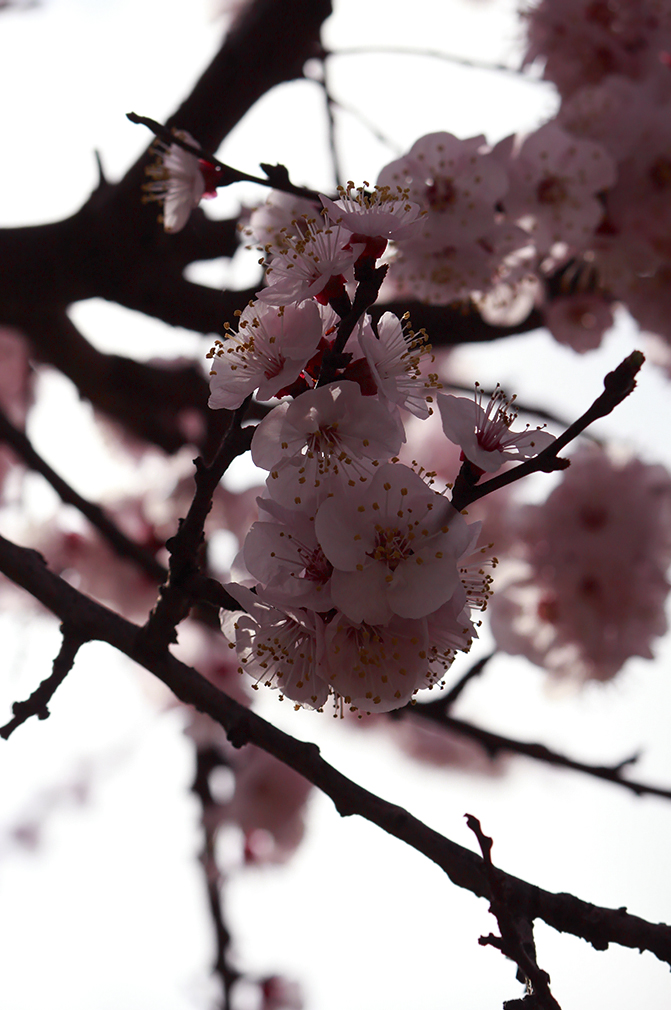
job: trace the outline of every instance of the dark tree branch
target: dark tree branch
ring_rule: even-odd
[[[317,191],[292,184],[286,166],[263,164],[261,166],[265,173],[264,177],[252,175],[222,162],[213,154],[185,140],[177,134],[172,133],[169,129],[153,119],[132,112],[126,114],[129,121],[137,125],[144,125],[167,146],[175,145],[196,157],[208,162],[221,171],[217,181],[217,188],[224,188],[237,182],[250,182],[263,187],[271,188],[306,199],[312,199],[321,210],[320,195]]]
[[[489,879],[491,894],[490,911],[496,917],[501,935],[497,937],[490,935],[479,939],[479,944],[494,946],[516,963],[523,977],[527,982],[530,995],[535,996],[535,1005],[541,1010],[562,1010],[549,989],[549,976],[537,964],[533,942],[529,944],[525,937],[529,924],[514,915],[509,904],[505,877],[494,865],[491,858],[493,839],[483,833],[479,820],[472,815],[466,814],[467,825],[474,833],[479,843]]]
[[[26,701],[13,703],[13,718],[0,729],[0,737],[7,740],[18,727],[34,716],[43,721],[50,716],[48,705],[56,691],[72,668],[78,651],[84,641],[77,629],[64,623],[61,627],[62,641],[59,652],[53,662],[52,674],[46,678]]]
[[[323,760],[316,745],[293,739],[216,689],[202,676],[173,657],[167,649],[151,650],[135,625],[87,597],[49,571],[39,553],[18,546],[0,537],[0,570],[73,628],[85,640],[105,641],[156,675],[181,701],[207,713],[225,729],[232,744],[239,748],[250,741],[290,766],[331,797],[341,816],[358,814],[403,841],[440,866],[455,884],[491,901],[491,886],[483,859],[429,828],[402,808],[389,803],[352,782]],[[620,909],[600,908],[569,894],[554,894],[500,871],[507,890],[508,904],[515,915],[532,921],[538,917],[557,930],[581,937],[602,951],[612,942],[636,949],[649,951],[671,966],[671,925],[653,924]]]
[[[623,787],[638,796],[652,795],[671,800],[671,789],[659,787],[622,777],[623,770],[637,761],[638,754],[612,765],[595,765],[578,761],[538,743],[515,740],[487,730],[468,722],[449,715],[446,709],[446,700],[441,698],[434,702],[405,707],[402,711],[404,717],[425,719],[447,730],[469,738],[479,743],[490,757],[494,758],[500,753],[510,753],[526,756],[540,762],[580,772]]]
[[[15,427],[0,407],[0,441],[5,441],[29,468],[42,475],[57,493],[63,502],[73,506],[85,516],[120,557],[132,560],[158,585],[164,580],[167,574],[166,568],[158,562],[151,552],[127,536],[109,517],[101,507],[85,499],[70,487],[42,458],[35,450],[26,435]]]
[[[216,254],[231,256],[237,246],[232,222],[204,224],[203,212],[196,213],[182,233],[168,236],[157,224],[155,209],[141,203],[141,189],[150,155],[147,150],[116,186],[103,181],[76,215],[55,224],[0,230],[0,323],[22,327],[37,305],[48,312],[86,298],[101,297],[174,324],[205,333],[219,332],[224,321],[247,302],[247,293],[229,295],[183,281],[182,270],[187,261],[212,258],[214,238],[222,240]],[[305,60],[322,55],[319,34],[322,22],[331,12],[330,0],[257,0],[249,4],[191,93],[166,124],[190,131],[203,147],[214,150],[261,96],[280,83],[300,78]]]
[[[158,600],[142,632],[147,641],[154,648],[176,641],[176,626],[187,616],[194,601],[194,589],[203,589],[211,580],[204,580],[200,574],[204,541],[204,525],[212,506],[212,498],[221,479],[233,459],[249,449],[255,426],[242,427],[242,421],[251,398],[251,394],[232,415],[229,428],[219,450],[208,466],[201,458],[196,459],[195,494],[186,517],[180,520],[177,533],[166,544],[170,554],[168,581],[161,587]]]
[[[90,401],[95,408],[121,424],[134,436],[156,445],[168,453],[173,453],[190,442],[181,426],[181,412],[186,411],[200,413],[205,433],[201,448],[205,451],[220,442],[222,422],[226,421],[227,412],[216,413],[208,409],[209,386],[202,369],[195,365],[163,366],[145,363],[121,356],[102,353],[93,347],[77,329],[63,310],[36,309],[22,319],[21,329],[32,345],[39,359],[58,368],[77,388],[81,396]]]
[[[446,712],[453,706],[471,680],[481,675],[489,662],[493,657],[495,653],[490,653],[482,658],[471,666],[455,685],[445,694],[440,697],[439,702],[442,709]],[[407,708],[400,711],[407,711]]]
[[[216,948],[214,970],[221,980],[223,989],[223,1001],[221,1010],[229,1010],[231,993],[233,986],[241,974],[229,964],[229,954],[232,937],[224,919],[222,904],[222,881],[216,858],[216,838],[217,830],[208,814],[215,804],[211,793],[209,779],[213,770],[227,764],[216,747],[199,748],[196,752],[196,772],[192,788],[200,803],[203,835],[203,846],[200,856],[208,897],[208,905],[215,932]]]

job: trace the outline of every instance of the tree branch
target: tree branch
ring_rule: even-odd
[[[652,795],[671,800],[671,789],[659,787],[622,777],[623,769],[637,762],[638,754],[610,766],[589,764],[575,760],[540,743],[519,741],[490,731],[447,714],[445,698],[434,702],[407,706],[401,710],[403,717],[425,719],[447,730],[469,738],[480,744],[491,758],[501,753],[512,753],[529,757],[540,762],[577,771],[623,787],[638,796]]]
[[[13,718],[0,729],[0,737],[7,740],[15,730],[33,716],[43,721],[50,716],[48,705],[55,692],[72,668],[77,652],[85,640],[79,633],[77,629],[64,623],[61,627],[62,641],[59,652],[53,662],[52,674],[46,678],[26,701],[13,703]]]
[[[303,775],[331,798],[342,817],[358,814],[403,841],[440,866],[455,884],[491,901],[491,887],[483,858],[440,835],[400,807],[389,803],[352,782],[321,758],[318,746],[293,739],[219,691],[202,676],[173,657],[167,649],[153,651],[144,644],[138,627],[82,594],[48,570],[39,553],[18,546],[0,537],[0,569],[87,640],[105,641],[156,675],[181,701],[207,713],[225,728],[230,741],[237,748],[251,741]],[[600,908],[569,894],[553,894],[501,871],[515,915],[532,920],[540,918],[554,928],[583,938],[602,951],[612,942],[651,953],[671,965],[671,925],[653,924],[620,909]]]
[[[0,407],[0,441],[5,441],[29,468],[42,475],[56,492],[64,503],[71,505],[82,513],[120,557],[133,560],[148,576],[159,584],[164,580],[167,574],[166,568],[158,562],[152,553],[130,538],[111,520],[101,507],[89,501],[80,495],[49,466],[35,450],[26,435],[14,426]]]

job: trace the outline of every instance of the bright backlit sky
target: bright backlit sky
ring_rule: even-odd
[[[3,1006],[14,1010],[200,1010],[208,1005],[207,973],[213,945],[198,867],[197,810],[188,793],[192,760],[177,711],[160,714],[135,670],[101,645],[88,645],[52,705],[52,719],[25,725],[0,751],[0,952]],[[262,973],[275,971],[299,978],[305,985],[306,1010],[490,1010],[521,994],[512,966],[493,950],[477,947],[477,937],[496,928],[485,903],[453,887],[436,867],[366,823],[340,820],[328,799],[314,795],[305,846],[287,867],[247,871],[231,880],[225,901],[242,967]],[[37,9],[0,14],[0,85],[5,143],[0,225],[20,225],[60,219],[76,210],[96,183],[95,149],[110,179],[117,179],[145,147],[149,136],[124,118],[129,110],[164,120],[187,92],[218,47],[223,24],[206,0],[45,0]],[[473,812],[495,840],[494,857],[503,868],[551,890],[566,890],[599,904],[622,906],[655,922],[671,919],[667,866],[670,806],[567,773],[516,760],[505,777],[492,780],[411,764],[388,743],[313,713],[296,713],[269,694],[259,698],[261,713],[299,737],[319,740],[325,757],[356,781],[392,800],[462,844],[474,847],[462,815]],[[337,122],[345,177],[373,181],[382,165],[424,133],[445,129],[463,137],[483,133],[492,141],[551,117],[556,102],[549,86],[500,73],[476,71],[427,57],[372,54],[335,56],[329,66],[334,95],[357,109],[396,145],[387,149],[346,111]],[[613,685],[588,687],[579,695],[548,692],[542,674],[520,660],[499,657],[463,700],[458,714],[519,738],[541,740],[586,760],[612,762],[644,747],[638,778],[671,784],[669,640],[653,665],[634,660]],[[440,0],[336,0],[336,13],[326,26],[325,44],[334,50],[371,45],[402,45],[514,64],[519,30],[511,2]],[[602,377],[638,343],[625,318],[600,350],[580,360],[541,334],[465,351],[457,358],[466,377],[496,382],[567,417],[580,412],[600,390]],[[220,157],[253,173],[261,161],[286,163],[295,181],[331,189],[322,93],[314,83],[297,81],[264,98],[227,140]],[[539,957],[563,1010],[669,1005],[669,972],[651,956],[615,949],[600,955],[579,941],[537,926]],[[47,459],[85,495],[116,488],[126,471],[107,455],[103,441],[66,382],[46,373],[30,433]],[[144,355],[205,354],[209,341],[97,301],[73,306],[73,319],[100,349]],[[57,627],[34,613],[0,615],[4,647],[0,694],[4,712],[43,678],[57,649]],[[667,385],[651,366],[642,376],[640,390],[599,430],[631,445],[647,459],[671,465]],[[36,850],[14,846],[10,831],[48,805],[59,782],[90,782],[87,799],[54,800]],[[231,270],[222,260],[195,274],[213,285],[244,280],[244,266]],[[240,198],[259,201],[257,190],[225,194],[207,208],[219,216]],[[36,509],[46,515],[53,502],[32,486]]]

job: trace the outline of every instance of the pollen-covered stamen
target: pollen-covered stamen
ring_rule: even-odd
[[[472,610],[486,611],[492,592],[493,577],[491,572],[499,563],[497,558],[489,553],[493,547],[493,543],[478,549],[460,561],[459,570],[460,579],[466,593],[467,605]]]
[[[333,566],[325,556],[321,546],[318,545],[314,548],[310,548],[303,545],[298,545],[298,553],[305,566],[301,576],[303,578],[321,585],[325,585],[331,577],[333,570]]]
[[[498,383],[486,406],[482,407],[483,394],[478,383],[475,383],[475,403],[477,407],[483,410],[484,418],[476,411],[475,425],[477,434],[477,439],[482,448],[488,451],[495,451],[503,448],[511,439],[510,427],[517,418],[517,412],[510,409],[516,398],[515,396],[508,398]]]
[[[376,561],[382,561],[392,572],[396,570],[398,564],[413,553],[408,529],[403,531],[393,527],[383,527],[377,523],[376,528],[375,544],[372,551],[367,555]]]
[[[417,234],[421,224],[422,213],[419,205],[409,200],[409,191],[398,186],[394,190],[389,186],[377,186],[371,191],[367,182],[357,188],[350,180],[346,188],[338,187],[339,199],[335,202],[325,197],[321,197],[327,215],[333,222],[343,225],[352,232],[351,245],[362,243],[358,261],[376,260],[384,253],[389,239],[409,239]]]
[[[422,370],[434,362],[434,358],[427,334],[423,329],[417,332],[411,329],[408,312],[400,319],[391,313],[384,313],[377,325],[377,339],[368,321],[362,321],[358,339],[369,365],[380,394],[384,399],[408,410],[420,418],[427,418],[433,411],[429,405],[433,398],[432,394],[443,387],[436,373]]]
[[[261,320],[255,315],[252,319],[242,319],[236,336],[227,321],[224,325],[225,330],[230,339],[225,343],[217,340],[209,356],[215,358],[230,356],[231,360],[230,367],[234,370],[238,368],[245,370],[249,368],[251,360],[254,359],[254,369],[262,372],[266,379],[272,379],[281,373],[286,361],[274,335],[268,334]]]

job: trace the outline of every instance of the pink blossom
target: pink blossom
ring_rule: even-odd
[[[325,556],[315,534],[314,520],[300,510],[283,508],[271,500],[259,499],[259,508],[268,515],[268,520],[256,522],[251,528],[244,543],[243,555],[246,568],[265,588],[265,598],[288,606],[306,608],[320,612],[329,611],[332,607],[330,584],[332,566]]]
[[[197,207],[203,197],[216,195],[219,170],[213,165],[186,151],[176,144],[167,145],[157,139],[153,148],[157,156],[156,162],[145,169],[152,181],[143,185],[145,201],[159,201],[163,203],[163,219],[165,231],[172,233],[181,231],[186,224],[193,209]],[[198,148],[197,141],[186,131],[174,131],[178,138]]]
[[[579,140],[554,123],[548,123],[526,137],[508,163],[510,186],[504,200],[506,212],[532,235],[537,248],[544,252],[557,242],[564,242],[571,249],[583,249],[588,245],[603,215],[603,206],[595,196],[614,184],[617,174],[614,162],[604,148],[590,140]]]
[[[526,11],[529,45],[524,61],[525,65],[539,57],[544,60],[544,77],[556,85],[564,98],[581,87],[596,83],[608,74],[617,74],[638,80],[659,65],[659,54],[671,50],[671,12],[665,3],[652,3],[648,0],[620,0],[616,3],[605,0],[541,0]]]
[[[352,233],[340,226],[324,227],[308,220],[303,237],[285,235],[282,246],[275,251],[269,246],[270,258],[267,263],[266,278],[268,286],[256,294],[260,301],[272,306],[284,306],[305,301],[314,297],[326,304],[333,295],[344,290],[346,280],[353,276],[352,267],[363,248],[363,244],[352,245]]]
[[[574,294],[564,295],[551,299],[543,310],[545,324],[552,335],[558,342],[569,346],[579,353],[584,353],[600,346],[604,333],[613,326],[613,306],[601,293],[579,292]]]
[[[294,852],[302,840],[305,828],[304,815],[306,802],[312,787],[310,783],[286,764],[254,745],[248,745],[237,753],[233,768],[235,775],[234,793],[229,803],[222,805],[218,815],[225,821],[238,824],[245,836],[245,857],[247,862],[285,862]]]
[[[355,188],[353,183],[349,182],[346,188],[339,187],[339,199],[335,202],[322,195],[321,201],[332,222],[344,225],[354,236],[354,242],[366,239],[383,239],[375,251],[375,258],[381,255],[388,239],[401,240],[416,237],[422,225],[420,205],[409,201],[407,189],[376,186],[372,192],[367,191],[369,184]]]
[[[486,149],[484,135],[462,140],[446,132],[430,134],[419,139],[406,155],[386,166],[378,176],[378,187],[387,186],[393,192],[399,189],[426,212],[419,237],[412,236],[412,242],[435,250],[450,245],[460,247],[488,232],[494,224],[496,206],[506,192],[508,183],[505,170]]]
[[[334,566],[331,587],[333,601],[352,622],[374,625],[387,623],[394,614],[406,618],[421,618],[435,611],[451,597],[460,585],[456,560],[467,551],[477,535],[479,527],[470,527],[443,497],[433,492],[415,472],[400,464],[385,464],[368,483],[345,496],[335,495],[321,504],[315,519],[317,536],[325,555]]]
[[[505,281],[511,274],[514,279],[518,271],[519,257],[531,241],[527,232],[508,221],[497,221],[475,238],[465,237],[462,244],[448,241],[441,245],[425,246],[418,242],[400,244],[396,251],[387,280],[383,288],[385,299],[404,298],[442,305],[481,295],[493,286]]]
[[[300,986],[296,981],[277,976],[271,976],[262,981],[261,988],[263,1000],[261,1010],[303,1010],[304,1002]]]
[[[403,438],[403,430],[399,420],[374,398],[363,396],[358,385],[348,380],[305,391],[292,402],[279,405],[259,425],[252,441],[252,457],[256,465],[271,471],[267,484],[271,497],[288,507],[306,507],[309,501],[319,501],[336,486],[352,487],[367,480],[381,461],[385,461],[398,452]]]
[[[345,614],[337,613],[325,627],[319,656],[320,674],[335,695],[352,708],[368,712],[381,713],[402,707],[422,687],[428,686],[432,681],[428,673],[427,660],[429,644],[426,619],[414,620],[393,616],[385,626],[350,620]]]
[[[271,246],[275,252],[288,247],[292,237],[306,237],[309,223],[315,224],[319,213],[318,207],[312,202],[293,195],[273,190],[263,204],[252,212],[247,226],[243,229],[244,235],[252,241],[260,244],[264,249]]]
[[[520,545],[527,568],[497,593],[491,605],[492,629],[500,648],[515,654],[520,653],[556,674],[577,680],[590,679],[605,680],[614,676],[630,656],[652,657],[651,642],[666,630],[665,604],[668,592],[667,570],[671,557],[671,475],[660,466],[649,466],[638,460],[616,463],[604,452],[592,447],[577,454],[561,482],[542,506],[529,506],[518,514]]]
[[[316,674],[317,632],[321,622],[311,612],[295,608],[275,606],[265,600],[262,591],[255,592],[236,584],[228,584],[225,588],[248,611],[242,614],[225,612],[222,621],[224,634],[237,653],[240,672],[246,672],[254,679],[256,688],[261,683],[269,687],[278,688],[284,696],[306,707],[321,709],[328,697],[328,688]]]
[[[226,341],[217,340],[207,357],[211,359],[209,407],[235,409],[240,406],[248,395],[256,390],[259,399],[268,400],[296,379],[317,348],[322,334],[321,318],[316,303],[308,302],[279,309],[252,301],[240,315],[238,332],[234,333],[226,322]]]
[[[416,333],[410,329],[407,315],[400,321],[393,313],[387,312],[382,315],[377,325],[377,336],[373,331],[367,316],[362,322],[358,335],[358,340],[377,386],[378,396],[391,407],[401,407],[421,418],[427,418],[432,411],[429,405],[432,401],[434,392],[441,387],[436,372],[426,372],[426,364],[431,365],[434,361],[427,335],[424,331]]]
[[[554,437],[540,428],[532,429],[528,427],[519,433],[509,430],[518,415],[510,409],[515,398],[509,399],[498,385],[485,408],[482,407],[482,392],[476,383],[475,400],[444,394],[438,394],[438,404],[445,434],[449,440],[461,447],[464,458],[483,472],[495,472],[508,461],[523,461],[536,455],[554,441]]]

